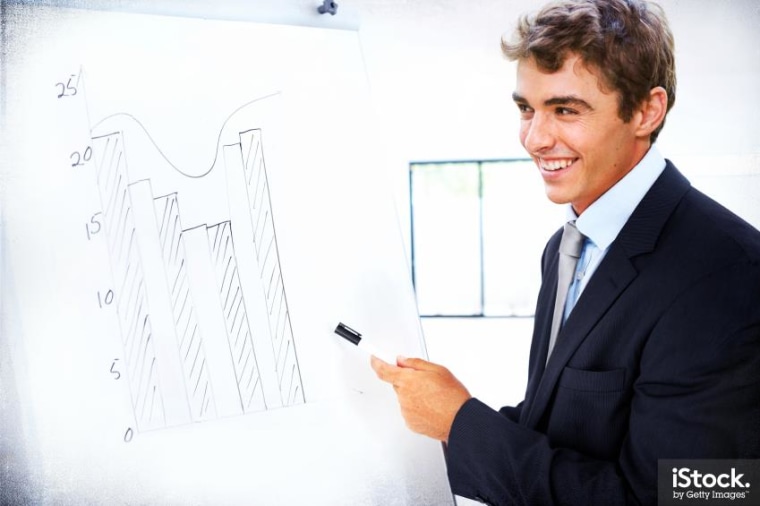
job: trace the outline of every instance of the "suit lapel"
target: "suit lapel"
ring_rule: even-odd
[[[653,251],[657,240],[666,221],[690,186],[688,182],[668,160],[664,171],[637,207],[607,253],[560,331],[555,348],[549,361],[545,366],[557,279],[556,252],[558,245],[551,245],[553,262],[545,266],[544,281],[539,297],[539,307],[536,313],[533,345],[531,351],[529,381],[523,412],[523,422],[530,427],[536,427],[547,408],[561,373],[577,349],[603,316],[609,311],[614,311],[614,303],[638,274],[632,260],[636,256]]]
[[[534,398],[544,372],[549,340],[549,334],[552,322],[553,312],[553,304],[547,301],[554,301],[556,296],[558,269],[558,251],[562,230],[561,228],[549,242],[546,249],[542,276],[543,282],[539,291],[538,302],[534,318],[534,328],[530,353],[528,382],[522,414],[523,419],[529,412]]]
[[[555,347],[543,372],[540,376],[533,401],[530,405],[526,422],[530,426],[537,425],[549,402],[559,377],[565,366],[578,348],[601,318],[612,306],[619,296],[638,274],[628,258],[617,249],[611,249],[597,270],[561,329]],[[543,361],[546,356],[546,345],[543,345]],[[548,343],[548,338],[542,340]]]

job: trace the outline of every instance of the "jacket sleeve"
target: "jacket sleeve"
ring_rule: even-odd
[[[499,413],[511,421],[516,422],[519,420],[522,409],[523,404],[522,402],[515,406],[510,406],[502,407],[499,411]]]
[[[454,493],[492,505],[625,504],[626,487],[623,479],[617,474],[614,463],[596,461],[571,450],[551,448],[547,436],[512,421],[473,397],[461,408],[452,427],[447,451],[449,479]],[[575,492],[564,497],[570,500],[564,501],[559,489],[570,486]],[[586,498],[578,500],[570,498],[582,490]]]

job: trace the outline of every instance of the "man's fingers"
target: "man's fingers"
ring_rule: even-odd
[[[398,365],[401,367],[413,369],[423,371],[433,371],[442,367],[438,365],[419,358],[414,358],[398,357]]]
[[[372,355],[370,360],[371,366],[380,380],[393,384],[395,379],[397,367],[386,362],[376,356]]]
[[[408,358],[401,356],[397,357],[397,365],[390,364],[375,356],[372,356],[370,363],[378,378],[383,381],[392,384],[397,390],[421,373],[434,373],[439,376],[445,377],[450,375],[449,370],[441,366],[419,358]]]

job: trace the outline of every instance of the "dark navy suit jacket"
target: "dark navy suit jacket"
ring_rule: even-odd
[[[553,504],[582,505],[657,504],[657,459],[674,458],[760,458],[760,232],[694,188],[668,160],[666,168],[632,214],[594,274],[560,332],[550,360],[545,366],[556,288],[559,231],[548,242],[542,260],[543,282],[538,299],[525,399],[517,406],[494,410],[472,398],[457,412],[446,448],[449,477],[454,493],[492,504],[547,505]]]

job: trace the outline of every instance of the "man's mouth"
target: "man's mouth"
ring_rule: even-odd
[[[555,159],[551,160],[539,159],[539,167],[543,170],[547,171],[552,172],[567,168],[575,162],[578,158],[567,158],[565,159]]]

